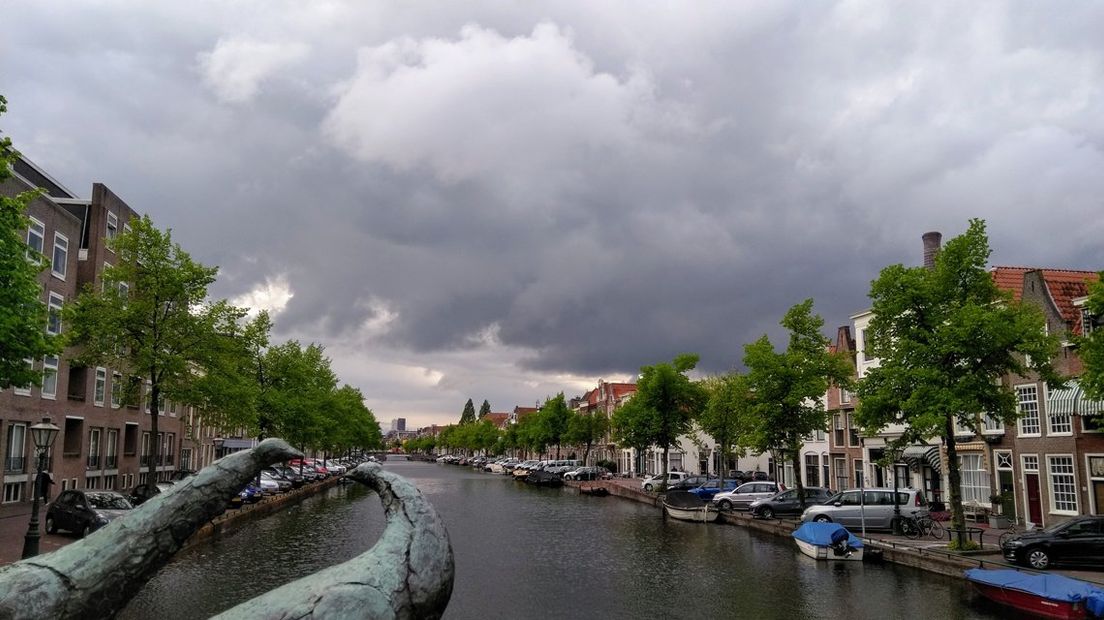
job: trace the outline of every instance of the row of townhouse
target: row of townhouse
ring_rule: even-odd
[[[3,504],[31,500],[31,484],[38,461],[28,428],[46,417],[61,429],[47,456],[47,467],[58,490],[77,488],[128,490],[146,481],[154,443],[159,444],[158,480],[170,479],[174,471],[198,469],[213,461],[222,441],[212,428],[204,426],[195,410],[172,402],[162,403],[158,436],[152,436],[147,394],[125,403],[122,397],[124,381],[129,380],[109,367],[86,368],[71,364],[66,353],[26,362],[42,372],[41,387],[14,388],[0,391],[0,471],[3,482]],[[14,163],[12,177],[0,185],[0,193],[11,196],[40,187],[42,191],[28,207],[27,244],[48,258],[49,266],[40,276],[42,299],[50,311],[45,330],[52,334],[63,334],[62,308],[88,286],[99,286],[104,268],[116,259],[107,242],[128,228],[128,222],[138,214],[102,183],[93,184],[91,198],[80,198],[24,157]]]
[[[1084,306],[1090,284],[1098,280],[1096,272],[1072,270],[997,266],[990,270],[995,282],[1017,300],[1039,307],[1045,315],[1047,332],[1062,335],[1063,342],[1054,364],[1063,375],[1073,377],[1062,389],[1051,390],[1035,376],[1004,376],[1001,383],[1016,393],[1019,419],[1013,426],[979,412],[976,428],[956,427],[956,442],[962,482],[962,495],[968,516],[979,519],[995,513],[1015,521],[1045,526],[1081,514],[1102,514],[1104,503],[1104,404],[1086,398],[1076,379],[1083,371],[1072,337],[1100,328],[1100,317],[1092,316]],[[857,398],[845,389],[831,388],[824,399],[830,416],[826,447],[808,443],[803,450],[803,472],[806,484],[828,481],[831,488],[842,489],[863,486],[909,486],[923,489],[932,502],[947,502],[947,453],[939,439],[906,447],[889,467],[880,466],[890,441],[900,436],[904,428],[891,426],[878,433],[866,436],[853,420]],[[866,311],[851,316],[852,325],[840,327],[832,347],[854,360],[856,379],[862,379],[879,361],[868,353],[864,342],[873,313]],[[930,264],[939,245],[938,232],[924,235],[925,264]]]

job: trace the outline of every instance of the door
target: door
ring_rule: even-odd
[[[1025,473],[1026,495],[1026,499],[1028,506],[1028,517],[1031,522],[1041,526],[1043,522],[1043,516],[1041,506],[1039,475],[1036,473]]]
[[[1098,480],[1092,480],[1095,514],[1100,514],[1104,513],[1104,481]]]

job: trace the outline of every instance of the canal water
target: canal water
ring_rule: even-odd
[[[533,488],[501,476],[436,463],[388,462],[385,467],[413,481],[440,512],[448,528],[456,559],[456,580],[446,619],[690,618],[745,618],[768,619],[823,618],[844,620],[902,618],[958,619],[1014,617],[970,594],[963,581],[890,564],[820,563],[800,555],[791,541],[733,526],[695,524],[664,519],[656,508],[612,497],[585,497],[563,489]],[[338,486],[287,510],[180,553],[142,591],[119,617],[165,620],[204,618],[296,578],[358,555],[373,545],[383,528],[383,513],[377,498],[359,484]]]

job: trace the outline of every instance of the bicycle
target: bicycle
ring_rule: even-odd
[[[918,517],[901,517],[899,522],[901,531],[908,539],[916,539],[927,536],[930,536],[936,539],[942,539],[945,535],[945,527],[939,522],[934,520],[929,516],[925,515]]]
[[[1021,532],[1016,522],[1012,522],[1006,531],[1000,535],[998,541],[1000,549],[1003,549],[1006,543],[1014,537],[1019,535]]]

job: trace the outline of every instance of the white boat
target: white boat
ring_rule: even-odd
[[[663,496],[663,504],[667,515],[674,519],[707,523],[715,521],[719,515],[718,509],[695,495],[684,491],[670,491]]]
[[[803,524],[797,529],[792,534],[799,549],[802,553],[814,559],[836,561],[861,561],[863,554],[863,543],[841,525],[834,523],[807,522]]]

